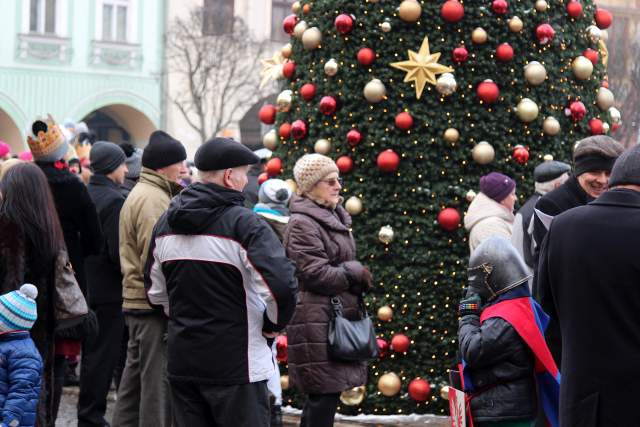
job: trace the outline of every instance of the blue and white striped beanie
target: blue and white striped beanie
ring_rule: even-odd
[[[31,284],[23,284],[20,289],[0,296],[0,333],[15,331],[25,331],[31,329],[37,318],[37,306],[35,300],[38,294],[37,288]]]

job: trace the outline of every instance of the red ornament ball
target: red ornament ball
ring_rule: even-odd
[[[296,68],[296,65],[294,61],[287,61],[287,62],[283,64],[282,74],[287,78],[290,79],[294,76]]]
[[[290,35],[293,34],[294,30],[295,27],[298,22],[298,17],[294,14],[292,14],[288,16],[283,20],[283,29],[286,33]]]
[[[437,220],[439,224],[444,230],[448,231],[452,231],[456,230],[459,226],[461,219],[461,217],[457,209],[448,207],[442,210],[438,215]]]
[[[389,354],[390,349],[389,347],[389,343],[385,340],[381,338],[377,338],[377,343],[379,351],[379,358],[381,359],[385,357]]]
[[[279,127],[279,136],[284,139],[288,139],[291,135],[291,124],[286,122]]]
[[[596,66],[598,62],[599,58],[599,55],[597,51],[593,49],[589,48],[583,52],[583,56],[584,56],[592,62],[594,66]]]
[[[277,112],[276,107],[271,104],[266,104],[260,108],[259,113],[259,118],[262,123],[269,125],[275,123],[276,113]]]
[[[514,148],[512,156],[516,162],[523,165],[527,163],[529,158],[529,152],[525,147],[521,145],[518,145]]]
[[[498,85],[492,81],[486,80],[478,85],[477,90],[477,95],[484,103],[489,104],[493,104],[499,99],[500,93]]]
[[[428,381],[420,378],[416,378],[410,382],[408,388],[408,392],[410,396],[414,401],[419,402],[426,402],[430,395],[431,391],[431,387]]]
[[[395,334],[392,338],[391,342],[391,346],[392,350],[398,353],[403,353],[408,351],[410,344],[410,340],[406,335],[402,334]]]
[[[372,49],[368,48],[363,48],[358,51],[357,55],[357,59],[360,64],[364,66],[367,66],[372,65],[376,58],[376,54]]]
[[[621,125],[618,123],[612,123],[610,127],[610,130],[612,133],[617,131],[620,127]]]
[[[503,15],[507,13],[508,9],[508,4],[506,0],[494,0],[492,3],[492,10],[497,14]]]
[[[570,110],[570,114],[573,120],[575,121],[579,121],[583,119],[586,115],[586,108],[584,104],[580,101],[575,101],[571,103],[569,110]]]
[[[607,80],[603,80],[601,83],[601,86],[608,89],[609,87],[609,82]]]
[[[400,112],[402,113],[397,114],[395,118],[395,126],[400,129],[404,130],[408,130],[412,128],[413,124],[413,119],[411,115],[409,113],[405,112]]]
[[[275,157],[273,158],[272,158],[266,163],[265,170],[269,177],[273,177],[278,175],[281,173],[282,169],[282,162],[280,158]]]
[[[278,335],[276,338],[276,358],[278,362],[287,362],[288,358],[287,347],[288,349],[288,340],[286,335]]]
[[[293,122],[291,129],[291,133],[293,137],[295,140],[299,140],[305,138],[307,134],[307,127],[306,123],[302,120],[297,120]]]
[[[596,118],[592,118],[589,122],[589,127],[592,135],[600,135],[604,134],[604,129],[602,120]]]
[[[463,19],[464,15],[464,7],[459,1],[455,0],[448,0],[441,6],[441,15],[444,20],[450,23],[456,23]]]
[[[377,158],[377,165],[379,169],[383,172],[389,173],[394,172],[399,168],[400,158],[397,153],[390,149],[387,149],[379,154]]]
[[[499,61],[504,62],[508,62],[512,60],[514,56],[514,50],[508,43],[504,43],[500,45],[499,45],[497,49],[496,50],[496,57]]]
[[[353,20],[351,16],[347,14],[340,14],[335,18],[334,24],[338,32],[342,34],[347,34],[352,31],[353,27]]]
[[[545,23],[540,25],[536,28],[536,36],[538,40],[541,44],[546,44],[550,42],[553,38],[555,34],[555,30],[553,28],[550,24]]]
[[[572,18],[578,18],[582,15],[583,9],[582,4],[578,1],[572,0],[567,4],[567,8],[566,8],[568,15]]]
[[[319,109],[322,114],[329,116],[334,114],[337,108],[337,102],[335,98],[331,96],[324,96],[320,101],[319,105]]]
[[[595,15],[596,25],[601,29],[606,29],[610,27],[614,18],[610,12],[606,10],[601,8],[597,8]]]
[[[458,47],[453,50],[453,58],[455,62],[459,63],[463,63],[467,61],[468,57],[468,52],[466,48],[462,46]]]
[[[315,84],[310,83],[306,83],[301,87],[300,92],[301,97],[306,101],[310,101],[315,97],[316,93],[316,88]]]
[[[269,179],[269,176],[265,171],[258,176],[258,184],[260,185]]]
[[[354,129],[352,129],[347,133],[346,138],[347,136],[347,141],[351,146],[355,146],[359,144],[362,140],[362,135],[358,130]]]
[[[336,160],[336,164],[340,172],[340,173],[344,174],[349,173],[353,168],[353,164],[354,166],[353,160],[348,156],[345,155],[340,157]]]

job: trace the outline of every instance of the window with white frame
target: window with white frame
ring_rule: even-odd
[[[56,34],[56,0],[30,0],[29,7],[29,31],[33,33],[52,34]]]
[[[104,41],[126,42],[130,39],[129,30],[130,11],[131,7],[129,0],[102,0],[101,5],[102,20],[101,25],[102,29],[101,38]]]

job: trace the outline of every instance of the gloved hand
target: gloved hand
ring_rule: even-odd
[[[459,316],[474,315],[479,316],[481,309],[481,299],[479,295],[475,294],[467,294],[467,296],[460,301],[459,306]]]

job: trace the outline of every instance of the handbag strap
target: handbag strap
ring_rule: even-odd
[[[342,317],[343,315],[343,307],[342,302],[338,296],[334,296],[336,297],[331,297],[330,302],[332,306],[332,314],[334,318],[337,317]]]

